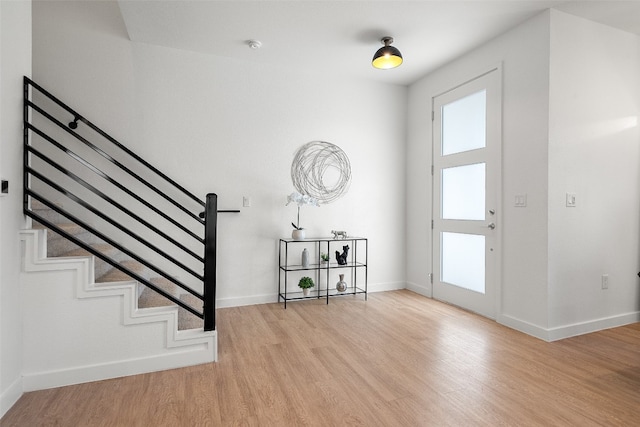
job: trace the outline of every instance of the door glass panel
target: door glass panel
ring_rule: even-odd
[[[445,232],[441,232],[441,281],[466,289],[484,294],[485,292],[485,236],[468,234]]]
[[[442,129],[441,146],[442,156],[486,147],[486,90],[483,90],[442,106]]]
[[[473,164],[442,169],[442,187],[441,191],[442,203],[442,219],[473,220],[485,220],[485,163]]]

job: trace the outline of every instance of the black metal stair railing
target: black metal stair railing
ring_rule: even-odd
[[[30,79],[24,76],[24,213],[28,216],[203,320],[204,330],[215,330],[215,313],[217,234],[217,213],[239,211],[217,211],[217,194],[208,194],[204,202]],[[97,246],[70,233],[32,208],[32,200],[36,200],[69,222],[77,224],[94,238],[111,246],[137,263],[151,274],[143,274],[96,248]],[[202,306],[194,307],[151,280],[151,275],[163,278],[202,302]],[[78,129],[78,122],[83,123],[82,129]]]

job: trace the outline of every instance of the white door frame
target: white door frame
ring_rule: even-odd
[[[432,269],[431,280],[433,297],[478,313],[495,320],[501,311],[502,229],[502,99],[502,68],[499,64],[439,94],[432,97],[432,220]],[[440,219],[440,169],[449,162],[438,162],[436,156],[445,159],[439,155],[440,143],[436,128],[441,112],[436,110],[436,100],[471,88],[470,94],[474,92],[474,85],[487,87],[487,134],[494,137],[485,150],[484,156],[487,160],[487,169],[491,169],[487,177],[487,194],[491,196],[486,205],[487,210],[494,210],[495,214],[486,214],[485,221],[473,221],[476,225],[468,221],[444,221]],[[486,266],[485,277],[492,283],[487,283],[486,306],[482,307],[473,302],[469,303],[465,298],[469,291],[449,285],[443,285],[440,281],[440,233],[443,229],[443,222],[457,222],[459,232],[468,232],[486,235],[487,246],[485,265]],[[477,153],[467,152],[449,156],[456,157],[463,162],[468,161],[472,162]],[[495,229],[491,230],[487,226],[491,223],[495,223]],[[481,231],[478,227],[483,227]]]

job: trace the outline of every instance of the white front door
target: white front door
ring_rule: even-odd
[[[499,243],[500,227],[499,205],[501,162],[501,113],[500,70],[496,69],[433,98],[433,105],[433,223],[433,297],[495,319],[500,263]]]

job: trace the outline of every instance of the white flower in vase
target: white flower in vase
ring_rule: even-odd
[[[297,204],[297,223],[291,223],[294,229],[292,233],[292,237],[296,240],[303,240],[305,237],[304,227],[303,229],[300,225],[300,207],[305,205],[309,205],[319,207],[319,203],[317,199],[311,197],[297,192],[294,192],[287,196],[287,201],[286,206],[293,202]]]

